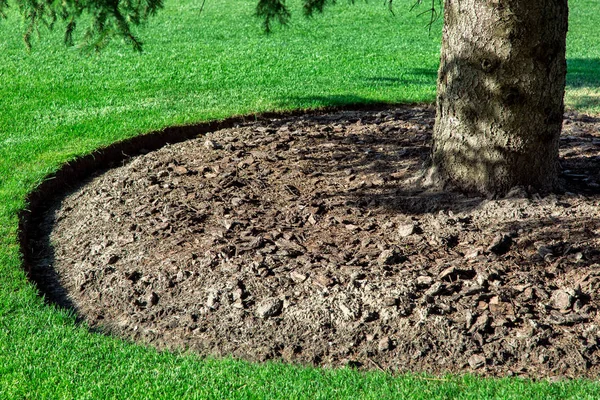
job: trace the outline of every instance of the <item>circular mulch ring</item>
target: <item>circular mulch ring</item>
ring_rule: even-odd
[[[344,111],[242,124],[133,158],[125,165],[100,173],[55,203],[46,214],[32,275],[52,299],[71,305],[90,326],[164,348],[185,348],[203,355],[230,355],[251,360],[279,359],[294,363],[436,373],[468,371],[494,376],[597,376],[600,371],[600,288],[599,213],[600,120],[574,113],[566,114],[560,152],[566,193],[541,197],[516,187],[505,199],[472,198],[453,193],[425,191],[410,183],[427,157],[434,115],[430,108],[416,106],[377,111]]]

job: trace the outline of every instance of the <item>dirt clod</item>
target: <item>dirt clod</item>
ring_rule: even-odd
[[[402,238],[404,238],[416,233],[418,233],[418,228],[419,227],[414,224],[410,223],[411,224],[406,224],[399,226],[397,231],[399,236]]]
[[[570,309],[575,299],[574,294],[575,294],[573,290],[566,290],[562,289],[560,290],[556,290],[552,295],[553,306],[559,310],[566,310]]]
[[[486,358],[483,356],[479,354],[475,354],[470,357],[469,356],[468,362],[471,368],[474,369],[478,369],[486,365]]]
[[[386,336],[381,339],[378,344],[378,349],[380,352],[384,352],[390,350],[392,346],[392,342],[389,337]]]
[[[512,243],[512,239],[509,235],[505,234],[498,234],[494,239],[488,248],[488,252],[489,251],[498,255],[502,255],[509,251],[510,247]]]
[[[267,299],[260,304],[257,308],[256,313],[259,318],[266,318],[273,317],[280,314],[282,310],[283,306],[283,301],[280,299]]]

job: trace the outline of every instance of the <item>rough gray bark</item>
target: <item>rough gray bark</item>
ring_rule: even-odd
[[[530,186],[538,190],[552,190],[556,184],[558,168],[558,143],[562,123],[566,65],[565,53],[568,9],[567,0],[445,0],[444,29],[438,83],[437,111],[432,154],[432,177],[467,191],[474,191],[486,194],[502,194],[515,186]]]

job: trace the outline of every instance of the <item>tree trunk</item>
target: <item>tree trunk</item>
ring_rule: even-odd
[[[555,186],[558,174],[558,145],[564,109],[563,101],[566,71],[565,53],[568,9],[567,0],[445,0],[444,27],[438,83],[437,112],[433,138],[432,163],[433,176],[464,191],[474,191],[485,194],[503,194],[515,186],[532,187],[540,191],[552,190]]]

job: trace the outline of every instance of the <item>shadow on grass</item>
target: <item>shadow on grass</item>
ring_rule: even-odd
[[[567,60],[567,66],[568,70],[566,83],[568,88],[600,88],[600,59],[581,59],[577,58],[573,59],[571,58]]]
[[[412,85],[428,86],[435,85],[437,78],[437,69],[420,68],[412,70],[401,77],[382,76],[372,77],[363,77],[364,81],[374,86],[393,87],[398,87]]]
[[[324,95],[302,96],[292,96],[279,99],[278,106],[283,108],[296,107],[301,106],[313,109],[317,109],[333,107],[338,107],[351,108],[357,110],[369,110],[375,108],[381,108],[381,106],[385,106],[387,103],[375,99],[349,94],[341,94],[339,95]]]
[[[338,94],[334,95],[320,94],[316,94],[311,96],[296,96],[280,98],[278,106],[287,108],[300,106],[313,108],[332,107],[351,107],[356,110],[369,110],[375,105],[387,104],[378,99],[369,98],[352,94]],[[364,76],[359,79],[373,87],[399,88],[405,86],[425,86],[429,87],[434,86],[437,78],[437,69],[417,68],[398,76]],[[404,104],[414,104],[414,101],[405,101]]]
[[[574,108],[579,109],[589,110],[592,112],[596,112],[593,110],[600,108],[600,91],[597,93],[591,93],[587,91],[581,93],[573,93],[569,95],[570,102]]]
[[[567,89],[569,90],[568,97],[573,107],[583,109],[596,109],[600,108],[600,59],[568,59]]]

